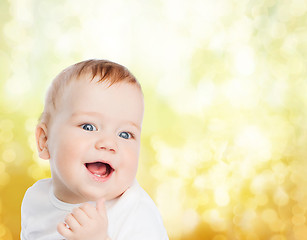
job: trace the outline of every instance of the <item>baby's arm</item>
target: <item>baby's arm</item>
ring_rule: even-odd
[[[90,204],[86,203],[81,206],[77,208],[73,209],[72,213],[68,214],[65,219],[65,223],[59,223],[57,229],[60,234],[68,240],[82,240],[86,239],[93,240],[110,240],[107,234],[108,226],[108,221],[104,201],[100,200],[97,203],[96,208]],[[67,224],[69,227],[68,229]]]

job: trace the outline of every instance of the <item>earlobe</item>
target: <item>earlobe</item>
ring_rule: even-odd
[[[46,124],[42,123],[40,123],[36,128],[36,138],[37,146],[39,157],[45,160],[49,160],[50,158],[50,156],[47,143],[48,138],[47,133],[47,128]]]

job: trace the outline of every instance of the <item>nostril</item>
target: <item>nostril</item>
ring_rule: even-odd
[[[103,150],[113,152],[115,152],[115,149],[112,147],[105,146],[101,146],[96,148],[100,149],[98,150]]]
[[[108,151],[112,152],[115,152],[116,150],[116,143],[115,138],[114,140],[111,136],[107,137],[105,134],[103,137],[98,140],[97,141],[95,146],[97,148],[95,149]]]

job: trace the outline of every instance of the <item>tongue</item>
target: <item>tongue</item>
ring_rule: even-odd
[[[103,163],[99,162],[94,162],[96,163],[88,163],[87,166],[88,169],[91,173],[96,174],[102,176],[106,174],[107,174],[107,165]]]

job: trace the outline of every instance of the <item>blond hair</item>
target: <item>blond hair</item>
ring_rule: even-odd
[[[98,79],[96,83],[107,83],[109,87],[114,84],[118,83],[123,82],[135,85],[141,90],[141,87],[139,83],[129,70],[125,67],[119,64],[106,60],[101,60],[91,59],[84,61],[80,62],[68,67],[58,74],[52,82],[49,88],[46,96],[44,109],[39,121],[45,123],[47,126],[51,118],[51,113],[54,113],[58,106],[59,102],[59,98],[62,96],[65,89],[71,82],[81,80],[85,80],[92,81]]]

